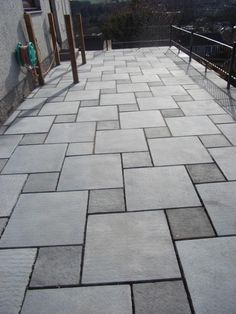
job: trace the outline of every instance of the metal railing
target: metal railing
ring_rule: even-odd
[[[177,27],[172,25],[170,33],[170,46],[174,45],[178,48],[179,52],[182,51],[189,55],[189,63],[193,58],[205,65],[206,72],[208,68],[209,68],[214,70],[221,75],[221,77],[227,80],[227,89],[229,89],[232,84],[235,85],[236,83],[236,43],[231,46],[226,44],[210,38],[182,28]]]

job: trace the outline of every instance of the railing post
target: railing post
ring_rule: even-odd
[[[193,46],[193,41],[194,33],[192,29],[191,33],[190,42],[189,57],[189,62],[193,61],[192,60],[192,56]]]
[[[234,42],[232,51],[231,55],[231,59],[230,63],[229,72],[228,78],[227,89],[230,89],[231,81],[232,73],[233,75],[234,61],[236,53],[236,42]]]
[[[39,53],[37,44],[34,31],[33,28],[32,20],[30,14],[25,13],[24,16],[26,26],[28,34],[29,40],[30,41],[33,43],[36,51],[38,61],[37,62],[37,66],[36,70],[38,75],[38,81],[40,85],[44,85],[44,80],[42,67],[39,58]]]
[[[170,49],[172,45],[172,33],[173,29],[171,24],[170,26],[170,38],[169,45]]]
[[[50,29],[50,31],[52,39],[53,48],[55,57],[55,61],[56,65],[60,65],[60,57],[58,47],[56,34],[55,25],[54,17],[52,13],[48,13],[48,17]]]
[[[86,60],[85,47],[84,37],[83,26],[81,13],[78,17],[79,27],[79,37],[81,50],[82,62],[84,64],[86,64]]]
[[[73,80],[75,84],[79,82],[78,72],[76,59],[75,48],[74,34],[73,32],[72,23],[70,15],[64,15],[65,22],[67,35],[69,48],[70,52],[70,57],[72,70],[73,76]]]

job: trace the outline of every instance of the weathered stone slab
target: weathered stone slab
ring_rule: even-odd
[[[159,127],[166,126],[165,122],[160,112],[156,110],[151,110],[153,111],[147,111],[129,112],[121,113],[120,115],[121,127],[125,129],[130,128],[142,128],[155,127]]]
[[[59,175],[59,173],[38,173],[36,174],[30,174],[24,187],[23,191],[26,192],[40,192],[55,191]]]
[[[39,133],[48,132],[53,122],[54,118],[54,116],[46,116],[44,117],[27,117],[16,119],[16,121],[12,124],[11,125],[5,133],[8,134],[16,134],[35,133]]]
[[[225,179],[222,173],[219,169],[215,163],[210,163],[208,164],[202,164],[188,165],[186,166],[191,177],[194,183],[205,183],[214,182],[225,181]]]
[[[223,147],[225,148],[221,148],[209,149],[209,150],[212,156],[224,174],[228,180],[235,180],[236,178],[236,169],[235,165],[236,155],[236,147]]]
[[[89,213],[102,212],[109,212],[124,211],[125,209],[124,197],[124,193],[123,189],[107,189],[103,190],[94,190],[90,191],[89,208]]]
[[[13,152],[17,145],[18,145],[22,138],[22,135],[2,135],[4,136],[0,136],[0,158],[9,158]]]

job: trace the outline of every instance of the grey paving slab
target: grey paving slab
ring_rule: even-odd
[[[178,108],[178,106],[171,96],[168,96],[164,97],[155,97],[139,98],[137,99],[140,110],[153,110],[171,108]]]
[[[14,122],[15,120],[18,116],[20,112],[20,111],[17,110],[13,112],[4,123],[2,128],[5,126],[10,126],[8,125],[12,124],[13,120]]]
[[[134,128],[160,127],[165,126],[166,126],[165,122],[160,112],[156,110],[151,110],[153,111],[149,111],[129,112],[121,113],[120,116],[121,127],[125,129]]]
[[[18,118],[21,117],[29,117],[38,116],[40,110],[36,110],[32,109],[30,110],[24,110],[19,113]]]
[[[156,128],[145,128],[145,132],[146,136],[148,139],[155,138],[163,137],[167,137],[171,136],[169,129],[166,127],[158,127]]]
[[[90,191],[89,206],[89,213],[104,212],[114,212],[125,211],[124,194],[123,189],[106,189],[102,190],[94,190]]]
[[[41,108],[46,101],[46,99],[34,98],[30,99],[27,99],[21,103],[19,107],[17,108],[20,110],[37,110],[41,109]]]
[[[28,291],[26,297],[21,314],[44,314],[48,313],[53,314],[53,313],[62,314],[78,314],[76,313],[87,314],[93,313],[100,314],[132,314],[132,307],[130,287],[126,284],[121,286],[86,287],[72,288],[60,289],[40,290]]]
[[[235,297],[236,289],[235,285],[236,277],[235,259],[236,253],[236,244],[234,237],[205,239],[197,240],[176,242],[178,251],[185,275],[195,311],[197,313],[221,314],[226,313],[231,314],[235,313],[236,303]]]
[[[149,142],[150,150],[152,155],[153,161],[155,166],[174,165],[183,164],[187,164],[202,163],[211,162],[212,160],[210,156],[205,148],[197,137],[175,137],[173,138],[166,138],[150,139]]]
[[[46,103],[40,111],[39,115],[57,115],[72,114],[76,114],[78,110],[80,103],[79,101],[70,102],[68,101],[66,102],[56,102]]]
[[[191,312],[188,302],[187,296],[184,287],[183,283],[180,281],[169,281],[165,282],[147,283],[139,284],[135,284],[133,287],[135,310],[135,314],[155,314],[159,313],[164,314],[169,314],[173,313],[178,314],[190,314]]]
[[[128,105],[119,105],[119,111],[122,112],[137,111],[139,110],[138,106],[135,104],[132,104]]]
[[[44,145],[37,145],[19,146],[15,151],[4,168],[3,171],[4,174],[13,173],[28,173],[45,172],[60,171],[66,149],[66,144],[60,144],[48,145],[42,144]]]
[[[147,168],[133,169],[129,169],[125,170],[125,183],[127,207],[128,211],[170,208],[196,206],[200,206],[200,202],[184,167],[180,166],[174,167]]]
[[[23,194],[21,195],[3,235],[0,241],[0,247],[28,247],[41,246],[82,244],[83,242],[85,221],[87,205],[88,191],[83,191],[81,192],[63,192],[41,193]]]
[[[99,107],[86,107],[80,108],[79,113],[77,119],[77,121],[97,121],[114,120],[118,120],[118,114],[117,107],[115,106],[102,107],[98,106]]]
[[[117,89],[118,93],[122,93],[135,92],[150,91],[149,86],[148,87],[147,83],[133,83],[129,84],[117,84]]]
[[[122,155],[123,163],[123,167],[125,168],[144,167],[148,167],[152,166],[152,163],[149,152],[137,152],[135,153],[123,153]]]
[[[188,93],[196,100],[204,100],[213,99],[213,98],[206,90],[202,89],[196,89],[194,90],[189,90]]]
[[[111,81],[92,82],[88,82],[86,85],[86,90],[94,90],[105,89],[103,88],[108,89],[106,88],[114,89],[116,87],[116,83],[117,82],[109,80]]]
[[[194,208],[183,208],[167,210],[167,214],[171,231],[174,239],[176,240],[185,239],[197,238],[206,237],[210,237],[215,236],[215,233],[207,216],[207,215],[202,207],[198,207]]]
[[[193,116],[191,117],[185,117],[167,118],[166,120],[168,127],[169,125],[170,130],[174,136],[196,135],[213,134],[219,134],[220,132],[207,116]]]
[[[5,314],[19,314],[24,298],[25,290],[26,290],[34,262],[36,254],[36,249],[20,249],[18,250],[0,250],[0,272],[1,276],[0,285],[0,313]]]
[[[17,145],[18,145],[22,138],[22,135],[2,135],[4,136],[0,136],[0,158],[9,158],[15,149]]]
[[[125,104],[123,105],[130,104],[136,104],[136,100],[134,94],[135,93],[124,93],[120,94],[105,94],[101,95],[100,105],[120,105]]]
[[[218,234],[221,235],[225,235],[236,234],[236,223],[235,221],[236,211],[235,207],[236,199],[235,193],[236,189],[236,182],[224,182],[220,183],[216,183],[197,185],[197,188],[205,206],[209,214]]]
[[[95,122],[85,122],[81,123],[68,123],[54,124],[51,129],[46,140],[46,143],[52,143],[83,142],[87,142],[92,141],[94,140],[95,132],[96,125]]]
[[[1,236],[4,230],[8,220],[7,218],[0,218],[0,236]]]
[[[103,94],[107,94],[116,93],[117,92],[116,88],[103,88],[105,89],[101,89],[101,96]]]
[[[64,123],[71,122],[75,122],[76,118],[76,115],[74,114],[68,114],[64,115],[58,115],[55,120],[55,123]]]
[[[112,121],[98,121],[97,126],[97,130],[106,130],[119,129],[120,125],[119,127],[119,121],[114,120]]]
[[[173,96],[173,98],[176,102],[189,101],[193,100],[191,96],[187,95],[176,95],[178,96]]]
[[[214,123],[228,123],[235,122],[235,120],[228,114],[224,114],[220,115],[211,115],[209,116]]]
[[[24,187],[23,192],[40,192],[55,191],[59,175],[59,173],[39,173],[35,174],[30,174]]]
[[[224,114],[225,112],[215,101],[210,99],[210,100],[189,101],[179,102],[177,103],[182,110],[186,116],[204,115],[215,114]]]
[[[52,97],[50,98],[59,97],[63,97],[65,96],[67,92],[67,88],[65,87],[58,87],[54,88],[46,87],[48,88],[43,88],[39,89],[39,91],[35,94],[34,98],[47,98]],[[67,86],[69,87],[69,83]]]
[[[222,173],[219,169],[215,163],[210,163],[208,164],[202,164],[188,165],[186,166],[191,177],[194,183],[203,183],[214,182],[225,181],[225,179]]]
[[[102,76],[102,80],[105,81],[121,80],[129,80],[130,78],[128,74],[126,73],[119,73],[121,74],[114,73],[116,74],[103,74]]]
[[[16,134],[35,133],[39,133],[48,132],[53,122],[54,118],[54,116],[48,116],[43,117],[27,117],[16,119],[14,123],[9,127],[5,133],[8,134]]]
[[[27,178],[27,175],[0,175],[0,216],[9,216],[14,206],[15,205],[19,195]]]
[[[236,123],[232,123],[234,124],[223,124],[218,126],[219,128],[222,132],[229,140],[233,145],[236,145]]]
[[[80,268],[81,260],[82,246],[61,246],[59,247],[48,247],[40,248],[34,268],[30,283],[30,287],[39,287],[54,286],[58,287],[64,285],[78,285],[80,278]]]
[[[20,145],[28,145],[39,144],[43,144],[46,138],[47,134],[48,133],[42,133],[36,134],[37,133],[33,134],[28,134],[24,135],[23,139],[21,140]]]
[[[0,172],[1,172],[8,160],[9,159],[0,159]]]
[[[175,278],[180,276],[179,270],[175,254],[164,213],[160,211],[155,212],[125,213],[120,214],[89,216],[87,228],[85,255],[82,282],[87,283],[123,282],[141,280]]]
[[[99,90],[87,90],[85,91],[69,91],[65,99],[67,101],[73,101],[94,100],[98,100],[99,98]]]
[[[106,131],[98,131],[96,137],[95,153],[108,153],[125,152],[146,151],[148,150],[146,141],[144,136],[144,132],[141,130],[110,130]]]
[[[231,146],[231,143],[226,139],[224,135],[218,134],[220,135],[206,135],[200,136],[200,138],[205,147],[210,148],[220,147]]]
[[[165,110],[161,110],[162,115],[164,118],[175,117],[179,117],[184,116],[184,114],[182,110],[180,109],[163,109]]]
[[[137,98],[142,98],[153,97],[153,94],[149,91],[145,91],[147,92],[135,92],[136,99]]]
[[[143,83],[154,82],[159,82],[160,80],[160,78],[156,75],[138,75],[132,76],[131,74],[131,79],[132,83],[140,83],[145,82]]]
[[[158,86],[156,87],[151,87],[151,90],[155,97],[156,96],[170,96],[183,95],[187,95],[187,93],[185,89],[180,86]]]
[[[92,154],[93,152],[93,142],[88,142],[86,143],[73,143],[69,144],[69,146],[66,154],[67,156],[80,155],[85,155]]]
[[[80,102],[80,107],[91,107],[98,106],[99,104],[99,100],[84,100]]]
[[[119,155],[93,155],[89,156],[69,157],[68,156],[65,160],[60,179],[58,187],[58,190],[78,190],[110,188],[118,188],[123,187],[122,173],[121,166],[121,160]]]
[[[236,178],[236,169],[235,165],[236,155],[236,147],[226,147],[222,148],[217,148],[209,149],[210,153],[224,174],[228,180],[235,180]]]

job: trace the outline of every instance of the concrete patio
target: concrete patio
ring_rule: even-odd
[[[88,53],[88,64],[78,67],[80,83],[73,86],[69,63],[64,63],[49,73],[46,86],[34,90],[0,129],[0,314],[184,314],[190,313],[225,314],[236,313],[236,157],[235,88],[227,93],[226,83],[211,70],[205,75],[205,68],[194,60],[189,66],[183,53],[177,55],[177,49],[164,47],[109,51],[100,53]]]

